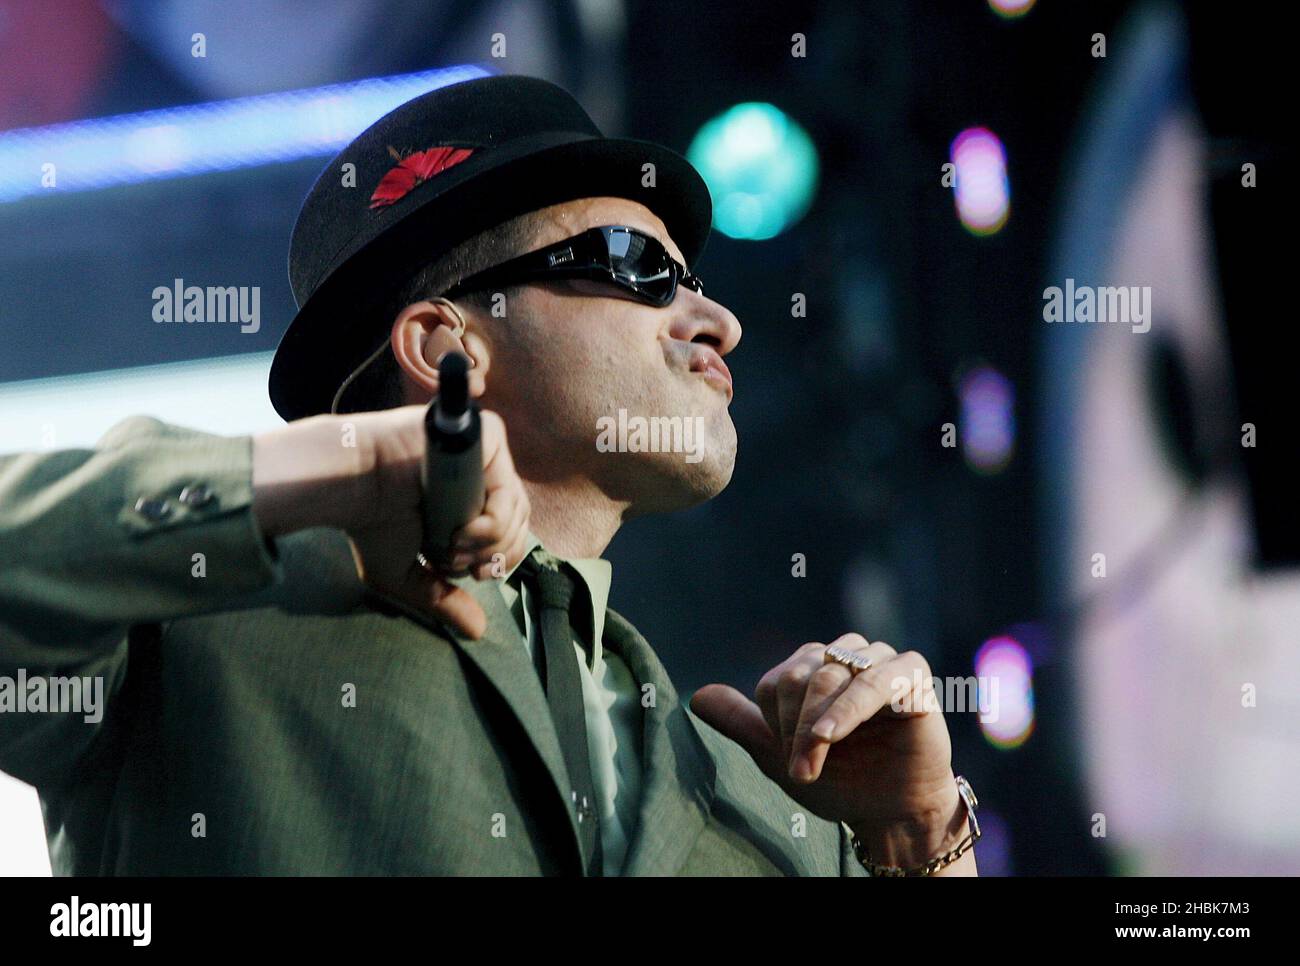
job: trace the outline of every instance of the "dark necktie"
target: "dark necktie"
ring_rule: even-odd
[[[597,804],[591,773],[581,681],[574,645],[570,609],[575,589],[573,580],[563,569],[544,559],[541,563],[530,554],[520,566],[521,573],[538,595],[540,634],[544,659],[540,673],[572,787],[569,803],[576,813],[587,875],[602,876],[602,857]]]

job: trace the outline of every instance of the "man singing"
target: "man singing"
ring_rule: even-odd
[[[253,437],[219,438],[139,416],[116,425],[94,449],[0,457],[0,676],[102,678],[108,703],[100,719],[56,711],[0,714],[0,768],[39,789],[56,874],[974,875],[975,797],[953,770],[947,725],[933,703],[924,658],[854,634],[801,646],[759,681],[753,700],[722,684],[700,689],[686,708],[647,641],[608,605],[612,568],[601,556],[626,519],[699,505],[730,482],[737,450],[726,356],[740,341],[740,325],[691,272],[708,235],[712,206],[702,179],[680,155],[648,142],[606,138],[566,91],[533,77],[501,76],[459,83],[413,99],[372,125],[329,164],[307,197],[292,236],[289,273],[299,309],[271,366],[270,397],[288,425]],[[419,557],[423,407],[438,391],[439,360],[451,350],[469,357],[472,393],[483,408],[484,508],[437,561]],[[699,427],[691,455],[665,434],[658,446],[598,447],[599,426],[619,414]]]

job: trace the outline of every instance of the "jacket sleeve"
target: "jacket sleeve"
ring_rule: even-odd
[[[145,416],[116,423],[94,448],[0,456],[0,769],[35,786],[63,783],[116,711],[125,675],[131,627],[232,608],[240,598],[271,587],[284,579],[275,546],[264,538],[252,513],[252,437],[223,437],[175,427]]]

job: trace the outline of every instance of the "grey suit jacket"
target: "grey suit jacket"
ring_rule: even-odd
[[[316,529],[268,544],[251,513],[251,440],[207,435],[138,416],[115,427],[95,449],[0,457],[0,676],[101,676],[109,701],[100,722],[69,712],[0,713],[0,768],[38,787],[56,874],[580,874],[577,828],[563,792],[570,785],[541,685],[496,584],[461,580],[486,610],[489,631],[480,641],[467,640],[432,619],[375,598],[357,579],[345,536]],[[650,646],[629,622],[610,609],[604,639],[655,697],[644,716],[642,801],[624,872],[630,875],[864,875],[840,826],[811,814],[762,774],[743,749],[689,712]],[[181,489],[201,486],[207,498],[179,500]]]

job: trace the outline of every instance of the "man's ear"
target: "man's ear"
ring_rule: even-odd
[[[464,310],[444,299],[417,301],[403,309],[394,321],[390,341],[392,350],[402,370],[421,392],[431,397],[438,392],[438,366],[445,352],[457,351],[469,357],[471,364],[469,387],[472,396],[481,396],[485,389],[485,377],[490,362],[486,341],[469,328],[469,322]]]

